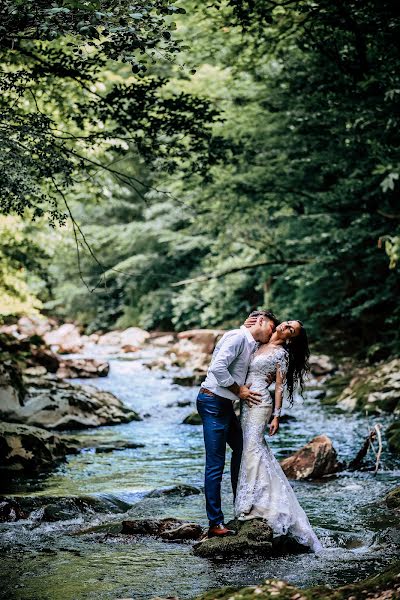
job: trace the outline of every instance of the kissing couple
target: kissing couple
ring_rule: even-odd
[[[225,333],[215,348],[206,377],[201,386],[197,399],[197,408],[202,420],[206,454],[205,483],[206,508],[209,521],[208,537],[235,535],[234,531],[226,528],[221,507],[221,484],[225,463],[226,443],[232,448],[231,469],[231,480],[234,498],[234,514],[238,520],[261,519],[266,520],[276,536],[289,534],[301,544],[316,552],[323,549],[296,497],[292,488],[263,435],[269,423],[269,436],[275,435],[279,429],[279,423],[284,392],[292,406],[294,393],[298,386],[302,392],[305,375],[308,369],[309,348],[306,330],[299,320],[291,320],[280,323],[271,311],[252,311],[241,328]],[[241,399],[241,416],[240,421],[234,412],[233,401]],[[274,406],[268,387],[275,379],[275,397]]]

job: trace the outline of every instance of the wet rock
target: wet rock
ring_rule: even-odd
[[[400,454],[400,421],[395,421],[387,428],[386,435],[387,439],[389,448],[392,452]]]
[[[166,496],[176,496],[185,497],[191,495],[196,495],[201,494],[201,489],[195,486],[184,484],[177,484],[179,485],[169,486],[151,491],[146,497],[151,498],[156,498]]]
[[[202,530],[201,526],[195,523],[189,523],[173,518],[151,520],[143,519],[122,521],[122,533],[132,535],[149,535],[159,537],[167,541],[192,540],[198,539],[202,534]]]
[[[170,541],[187,540],[196,540],[200,538],[203,532],[202,528],[199,524],[193,523],[185,523],[175,528],[170,529],[161,534],[162,539]]]
[[[53,328],[56,327],[57,324],[55,320],[44,317],[40,315],[36,316],[20,317],[16,325],[16,330],[18,335],[23,338],[30,337],[34,336],[34,335],[42,337]]]
[[[44,505],[41,520],[47,522],[53,522],[70,520],[78,518],[84,514],[92,514],[98,512],[102,512],[104,509],[104,504],[91,497],[77,497],[57,498],[52,500]]]
[[[391,413],[398,414],[400,411],[400,359],[394,359],[387,363],[377,366],[358,369],[357,373],[336,399],[337,406],[343,410],[350,411],[359,410],[372,414]]]
[[[3,361],[0,365],[0,418],[9,411],[17,410],[24,404],[24,400],[26,396],[26,391],[20,370],[10,361]]]
[[[6,472],[27,473],[48,469],[54,467],[60,460],[64,459],[67,450],[66,446],[59,436],[40,428],[14,423],[8,423],[2,422],[0,425],[0,471]]]
[[[146,340],[151,335],[146,331],[137,327],[131,327],[125,330],[117,330],[111,331],[103,335],[99,336],[97,343],[100,345],[107,345],[123,347],[128,346],[139,347],[143,345]]]
[[[281,466],[287,477],[293,479],[316,479],[338,472],[343,466],[338,462],[336,450],[333,448],[332,441],[325,435],[321,435],[314,438],[302,448],[281,462]]]
[[[195,555],[204,558],[221,558],[253,556],[271,556],[273,547],[273,531],[266,521],[261,519],[254,519],[242,522],[236,520],[228,523],[227,527],[236,531],[236,535],[219,538],[214,537],[200,542],[194,546],[193,551]]]
[[[9,500],[5,499],[0,501],[0,522],[13,522],[21,519],[25,519],[28,517],[28,513],[24,511],[20,505],[16,500],[11,499]]]
[[[393,600],[400,597],[399,561],[395,561],[387,570],[381,573],[376,573],[371,577],[339,587],[333,587],[321,586],[309,588],[297,588],[285,581],[274,579],[268,579],[259,584],[239,589],[230,587],[212,591],[199,596],[194,600],[249,600],[253,598],[259,598],[263,600],[315,600],[353,600],[364,599]]]
[[[219,339],[224,335],[225,331],[223,330],[199,329],[195,329],[178,333],[178,340],[188,340],[194,345],[198,347],[202,352],[206,354],[211,355],[214,350],[216,344]]]
[[[398,486],[392,490],[386,495],[385,500],[388,507],[392,509],[396,509],[399,510],[400,508],[400,486]]]
[[[32,348],[31,351],[32,352],[31,356],[28,360],[28,365],[34,366],[36,365],[44,367],[45,370],[50,373],[56,373],[60,365],[60,359],[55,353],[48,349],[41,347],[36,348]]]
[[[140,348],[137,346],[126,344],[121,347],[121,351],[124,353],[130,353],[137,352]]]
[[[43,337],[46,344],[54,350],[61,354],[70,353],[77,353],[82,349],[83,345],[80,332],[77,326],[71,323],[65,323],[59,327],[45,333]]]
[[[67,446],[69,453],[73,453],[75,454],[85,450],[93,449],[97,453],[109,453],[117,450],[134,449],[144,447],[144,444],[137,443],[126,440],[103,440],[96,437],[85,436],[81,438],[77,438],[67,435],[63,435],[61,438]]]
[[[178,385],[191,387],[199,385],[204,381],[206,375],[205,371],[198,371],[188,375],[173,376],[173,383]]]
[[[325,398],[327,392],[323,389],[307,389],[306,392],[308,398],[310,398],[318,400]]]
[[[309,360],[310,366],[310,370],[313,375],[319,376],[331,374],[337,370],[337,366],[334,362],[329,356],[325,355],[311,355]]]
[[[80,359],[65,359],[60,362],[57,372],[57,377],[62,378],[85,378],[104,377],[108,375],[109,371],[109,362],[86,358],[82,358]]]
[[[160,334],[156,333],[154,334],[150,334],[150,336],[147,340],[147,342],[151,343],[151,345],[160,346],[162,347],[172,345],[175,341],[175,333],[159,335]]]
[[[199,416],[198,412],[194,412],[190,414],[183,420],[183,424],[196,425],[200,425],[202,422],[200,415]]]
[[[123,423],[142,419],[139,415],[126,406],[110,392],[102,391],[88,385],[75,385],[46,376],[41,378],[26,378],[27,395],[24,401],[24,406],[15,406],[6,411],[3,409],[2,416],[9,421],[23,423],[49,429],[78,429]]]

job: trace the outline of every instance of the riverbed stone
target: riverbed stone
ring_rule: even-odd
[[[61,460],[65,457],[67,450],[66,446],[60,437],[49,431],[36,427],[15,423],[0,422],[0,472],[29,473],[52,468]]]
[[[393,422],[386,431],[386,436],[388,444],[390,450],[395,453],[400,454],[400,420]]]
[[[129,440],[124,440],[112,439],[108,440],[94,436],[82,436],[81,438],[68,435],[61,435],[61,437],[68,449],[68,453],[75,454],[80,452],[83,450],[94,450],[95,453],[110,453],[117,450],[135,449],[144,447],[144,444],[133,442]]]
[[[392,509],[400,510],[400,486],[398,486],[392,490],[386,495],[385,500],[388,507]]]
[[[147,535],[159,537],[167,541],[190,540],[194,540],[199,539],[203,532],[201,526],[195,523],[189,523],[173,518],[167,518],[165,519],[144,519],[126,520],[122,522],[122,533],[130,535]]]
[[[73,358],[69,359],[64,359],[60,361],[58,370],[57,371],[57,377],[61,379],[64,378],[87,378],[104,377],[108,375],[110,366],[108,362],[91,358]]]
[[[17,366],[10,361],[4,361],[0,363],[0,419],[9,411],[19,410],[21,406],[23,406],[26,395],[26,391],[21,372]]]
[[[267,579],[257,584],[242,588],[227,587],[217,590],[209,591],[194,600],[251,600],[255,598],[262,600],[368,600],[394,600],[400,597],[400,561],[395,561],[389,568],[366,579],[338,587],[319,586],[307,588],[298,588],[285,581],[276,579]]]
[[[24,379],[27,395],[24,401],[24,406],[14,406],[11,410],[2,411],[3,418],[9,421],[23,423],[48,429],[79,429],[130,422],[134,420],[141,420],[141,417],[110,392],[99,390],[92,386],[86,385],[76,385],[48,376],[39,378],[35,377]]]
[[[201,418],[198,412],[196,411],[190,414],[183,420],[183,424],[194,425],[200,425],[202,422]]]
[[[236,535],[219,538],[215,537],[201,541],[192,548],[195,555],[204,558],[221,558],[253,556],[271,556],[273,548],[273,531],[266,521],[262,519],[253,519],[246,521],[240,521],[236,520],[228,522],[227,527],[236,531]]]
[[[400,359],[394,359],[379,365],[358,369],[356,374],[335,400],[338,408],[347,411],[353,411],[358,410],[372,414],[390,413],[395,415],[400,413]]]
[[[25,519],[28,517],[28,513],[23,510],[19,502],[13,499],[0,499],[0,522],[13,522],[21,519]]]
[[[78,353],[83,347],[80,331],[76,325],[72,323],[64,323],[59,327],[46,332],[43,336],[45,342],[47,346],[61,354],[72,353]]]
[[[292,455],[281,461],[281,466],[287,477],[291,479],[318,479],[324,476],[338,472],[342,467],[337,458],[337,453],[329,437],[325,435],[319,435],[314,438],[304,446]]]
[[[198,487],[186,484],[176,484],[178,485],[168,486],[153,490],[147,494],[146,498],[154,498],[170,496],[177,496],[184,497],[192,495],[198,495],[202,493],[202,490]]]
[[[183,386],[191,387],[200,385],[204,380],[206,376],[206,371],[194,371],[193,373],[185,375],[178,375],[173,377],[173,383]]]
[[[318,376],[327,375],[334,373],[337,369],[337,364],[333,360],[333,359],[326,355],[316,355],[312,354],[309,360],[311,374]]]

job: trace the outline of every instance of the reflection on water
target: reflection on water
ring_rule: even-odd
[[[190,545],[169,544],[151,539],[134,540],[117,535],[77,534],[89,526],[119,521],[123,518],[173,516],[206,524],[203,496],[146,498],[149,490],[179,483],[202,486],[204,457],[201,427],[182,425],[183,418],[194,409],[196,390],[172,385],[171,379],[144,367],[141,360],[129,361],[112,360],[109,378],[90,381],[99,388],[110,390],[145,417],[143,421],[79,433],[82,437],[95,435],[104,440],[127,440],[144,444],[143,448],[121,450],[108,454],[97,454],[89,451],[69,458],[68,462],[49,475],[15,485],[12,491],[24,495],[51,496],[92,495],[104,505],[104,509],[84,512],[67,521],[44,523],[39,518],[0,525],[3,554],[0,568],[3,584],[0,598],[56,600],[133,598],[137,600],[169,595],[190,598],[209,589],[229,585],[252,584],[268,577],[279,577],[301,586],[321,584],[335,585],[361,578],[388,564],[397,552],[399,543],[394,517],[379,500],[399,481],[399,466],[389,456],[383,455],[386,470],[375,476],[371,473],[345,473],[322,482],[293,482],[294,490],[326,548],[320,556],[307,555],[212,563],[192,556]],[[309,399],[291,411],[297,420],[282,425],[279,435],[270,441],[277,458],[294,451],[317,434],[325,433],[331,437],[343,461],[353,458],[368,430],[368,424],[363,417],[342,414],[326,408],[322,409],[317,401]],[[227,476],[223,485],[225,514],[228,519],[232,514],[232,499]],[[191,406],[178,408],[178,400],[190,400]]]

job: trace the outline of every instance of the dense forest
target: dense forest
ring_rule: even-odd
[[[313,338],[374,361],[399,352],[400,234],[399,230],[400,138],[400,10],[395,0],[229,0],[217,2],[146,0],[140,2],[60,0],[56,2],[1,0],[0,48],[2,64],[0,107],[0,171],[1,213],[0,319],[7,322],[16,316],[40,310],[64,320],[75,320],[91,331],[138,325],[163,330],[235,325],[253,307],[272,307],[279,316],[304,319]]]

